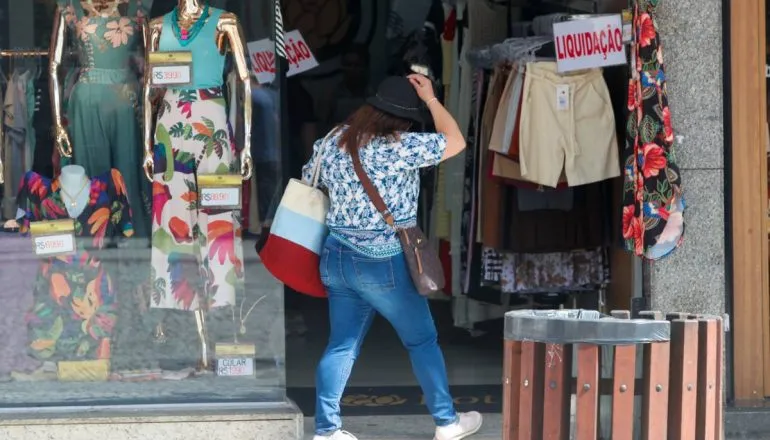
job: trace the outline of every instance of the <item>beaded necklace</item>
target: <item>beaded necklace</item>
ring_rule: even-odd
[[[189,29],[182,29],[179,25],[178,8],[174,8],[171,18],[173,31],[180,44],[184,47],[190,44],[200,32],[205,24],[209,16],[209,5],[206,5],[197,21]]]

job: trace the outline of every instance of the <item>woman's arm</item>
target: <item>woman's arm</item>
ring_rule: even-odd
[[[432,83],[427,77],[418,74],[408,75],[409,80],[415,88],[419,96],[423,100],[430,111],[437,132],[443,134],[447,140],[447,145],[441,161],[454,157],[465,149],[466,143],[458,124],[452,116],[438,100],[435,96]]]

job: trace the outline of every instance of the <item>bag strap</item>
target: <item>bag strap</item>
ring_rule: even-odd
[[[384,201],[364,170],[357,149],[350,151],[350,154],[353,164],[354,169],[365,190],[375,207],[389,226],[394,227],[395,222],[392,214],[387,207]]]
[[[318,186],[318,182],[320,178],[320,173],[323,156],[325,150],[327,145],[327,142],[331,135],[337,131],[337,128],[334,128],[324,137],[316,153],[316,159],[313,166],[313,172],[311,178],[311,184],[314,188]]]

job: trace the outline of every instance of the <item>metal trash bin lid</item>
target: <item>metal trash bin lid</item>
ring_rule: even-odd
[[[598,345],[627,345],[670,341],[670,322],[641,319],[618,319],[592,310],[568,309],[566,310],[519,310],[505,313],[505,340],[526,341],[543,343],[570,344],[582,343]]]

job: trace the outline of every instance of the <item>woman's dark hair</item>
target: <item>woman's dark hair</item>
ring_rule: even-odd
[[[338,143],[340,147],[351,151],[356,150],[368,144],[373,138],[382,137],[398,140],[398,133],[408,130],[412,124],[410,120],[385,113],[368,104],[365,104],[348,117],[344,125],[347,126],[342,134]]]

